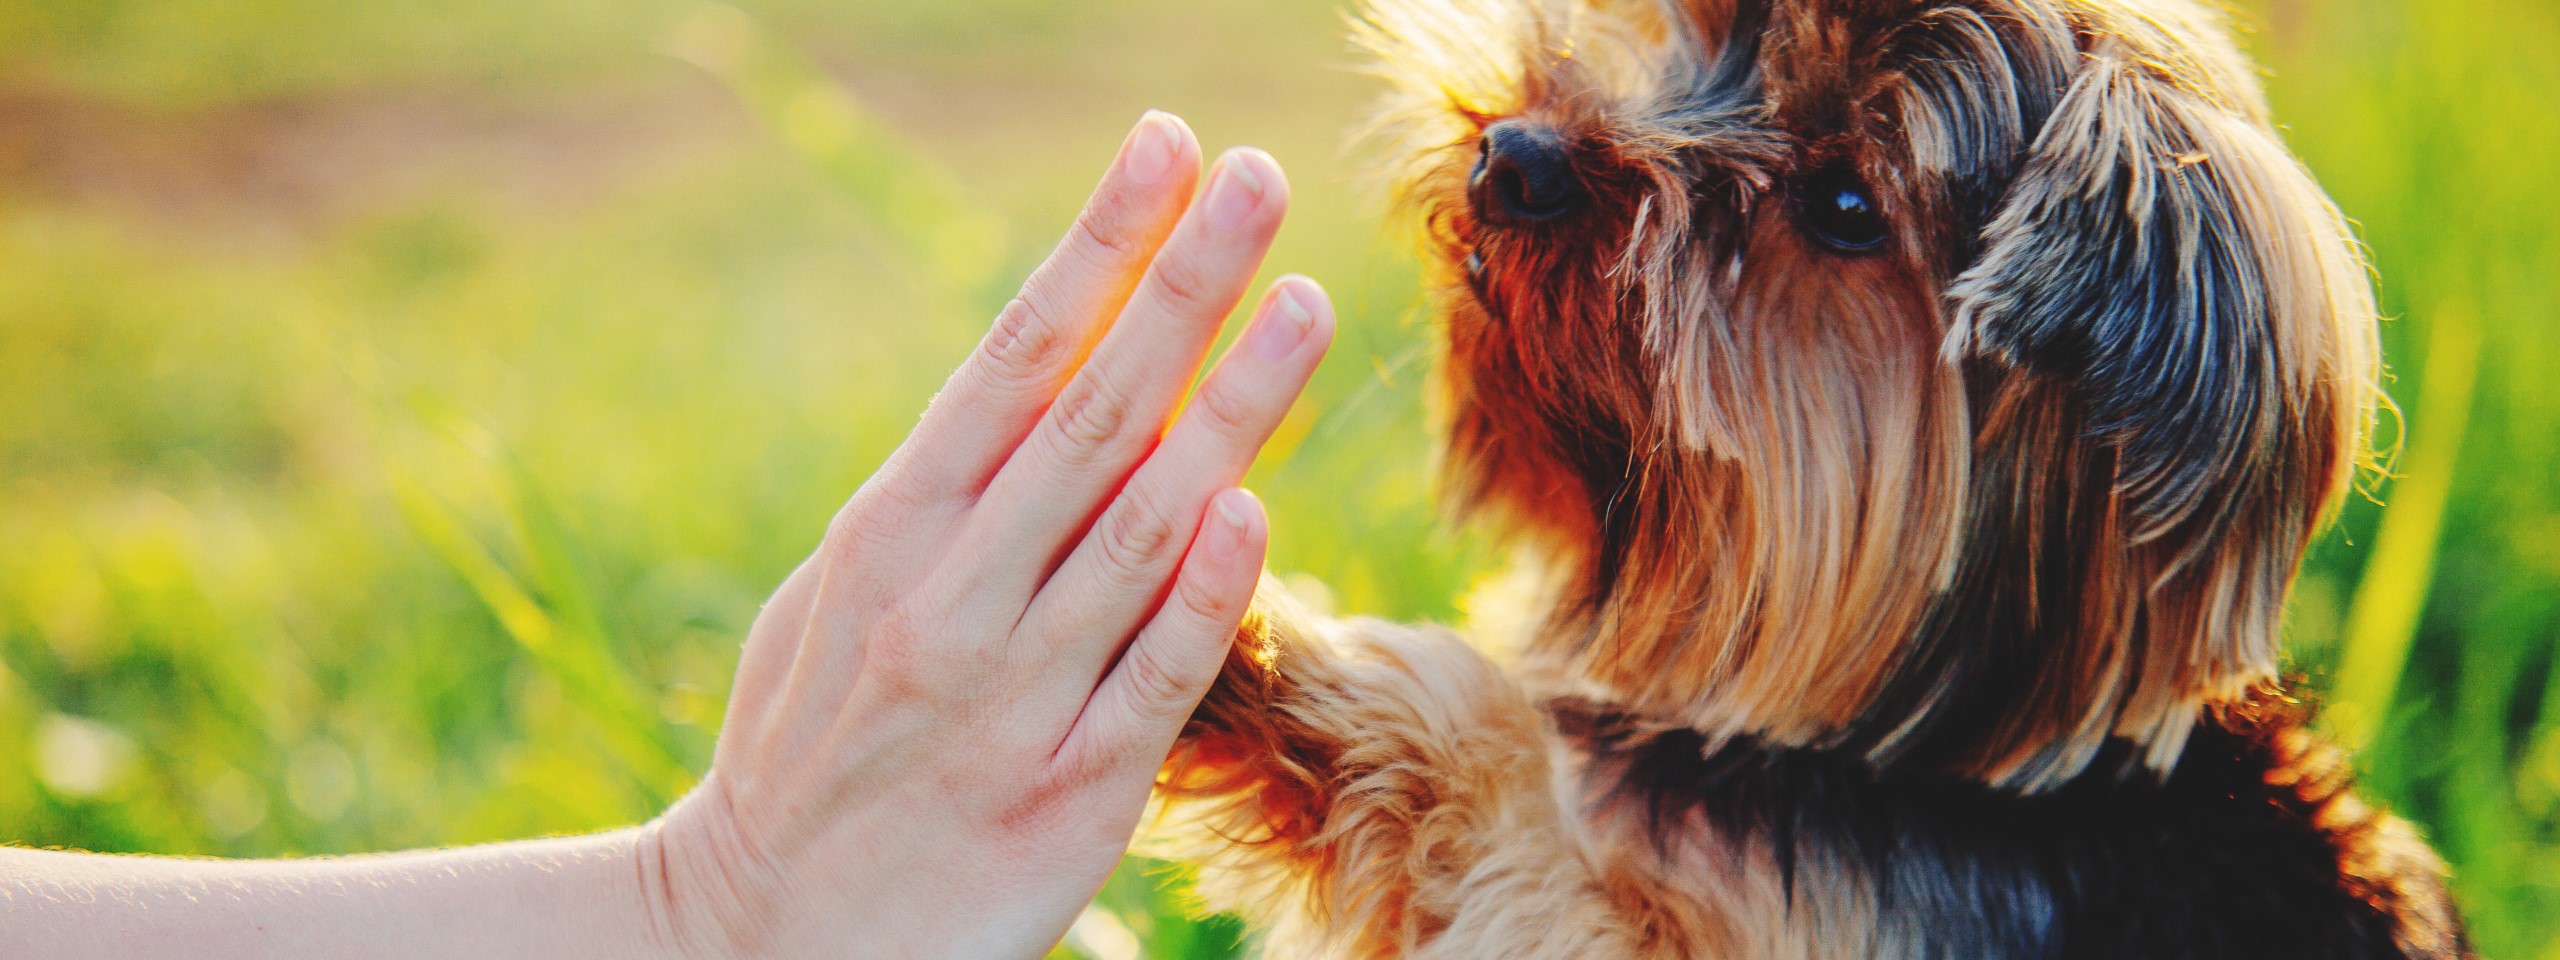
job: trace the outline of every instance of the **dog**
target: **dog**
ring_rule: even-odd
[[[2304,549],[2366,467],[2379,361],[2369,271],[2344,219],[2274,131],[2261,90],[2219,15],[2194,0],[1378,0],[1354,27],[1393,89],[1378,127],[1395,199],[1420,240],[1441,339],[1442,498],[1459,516],[1503,530],[1525,559],[1501,598],[1527,614],[1473,634],[1313,616],[1269,584],[1160,781],[1165,848],[1196,865],[1201,896],[1260,928],[1271,956],[1366,958],[2197,958],[2470,956],[2441,863],[2408,825],[2364,804],[2278,673],[2280,614]]]

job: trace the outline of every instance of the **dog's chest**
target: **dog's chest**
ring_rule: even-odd
[[[1627,717],[1558,711],[1594,862],[1651,900],[1641,907],[1674,955],[1751,957],[2074,958],[2142,957],[2399,956],[2390,909],[2343,872],[2341,859],[2376,838],[2322,822],[2335,797],[2307,793],[2258,742],[2222,729],[2205,730],[2168,779],[2090,773],[2047,794],[2023,796],[1952,777],[1881,775],[1855,756],[1739,741],[1714,744],[1690,730],[1647,726]]]

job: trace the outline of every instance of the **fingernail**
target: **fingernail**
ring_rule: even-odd
[[[1267,362],[1279,362],[1287,359],[1303,344],[1314,324],[1316,306],[1306,302],[1311,295],[1305,284],[1284,282],[1280,284],[1271,306],[1248,334],[1249,346],[1255,355]]]
[[[1244,505],[1255,500],[1250,492],[1237,488],[1219,494],[1213,498],[1212,506],[1221,529],[1212,548],[1220,557],[1232,555],[1242,547],[1248,538],[1251,520]]]
[[[1229,155],[1225,163],[1220,164],[1217,177],[1211,188],[1207,205],[1210,222],[1221,230],[1238,228],[1261,203],[1268,187],[1262,173],[1256,168],[1263,163],[1250,152],[1240,151]]]
[[[1175,127],[1177,122],[1171,115],[1158,110],[1149,110],[1143,115],[1123,147],[1124,169],[1131,181],[1143,185],[1159,183],[1171,172],[1179,152],[1179,139]]]

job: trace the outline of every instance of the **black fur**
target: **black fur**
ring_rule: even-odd
[[[1943,263],[1970,263],[1979,251],[1979,232],[1996,213],[2030,147],[2043,130],[2079,59],[2073,29],[2046,7],[2025,5],[1977,10],[1954,6],[1940,8],[1900,26],[1889,43],[1893,60],[1908,80],[1897,112],[1906,129],[1917,122],[1947,128],[1948,135],[1932,139],[1931,146],[1949,151],[1938,174],[1945,210],[1909,219],[1945,228],[1946,235],[1935,240]]]
[[[1927,958],[2196,958],[2390,958],[2469,954],[2455,930],[2451,954],[2413,951],[2401,936],[2414,915],[2444,901],[2441,889],[2408,890],[2401,879],[2360,879],[2351,866],[2389,840],[2378,833],[2380,820],[2349,797],[2347,778],[2332,752],[2312,744],[2300,728],[2302,712],[2264,699],[2203,723],[2167,778],[2089,773],[2044,794],[2020,795],[1954,776],[1879,772],[1852,751],[1778,748],[1744,739],[1715,744],[1688,728],[1665,728],[1574,700],[1550,705],[1558,726],[1589,758],[1590,802],[1599,807],[1630,805],[1664,838],[1695,816],[1720,831],[1759,838],[1771,846],[1797,897],[1803,862],[1819,857],[1875,884],[1886,941],[1913,944]],[[2093,770],[2131,770],[2132,745],[2115,741]]]
[[[2048,380],[2028,384],[2027,427],[1983,438],[1977,449],[1963,558],[1951,588],[1943,593],[1863,717],[1842,737],[1840,745],[1878,762],[1922,771],[1969,767],[2062,737],[2055,725],[2093,719],[2112,724],[2117,703],[2087,708],[2100,695],[2084,688],[2086,678],[2100,674],[2089,661],[2107,654],[2088,643],[2086,627],[2077,616],[2092,593],[2113,588],[2100,550],[2117,540],[2108,492],[2118,470],[2115,452],[2107,446],[2052,442],[2055,435],[2075,436],[2085,428],[2081,404],[2066,386]],[[2047,751],[2024,776],[2038,780],[2047,770],[2077,771],[2099,758]],[[1970,377],[1976,398],[1987,398],[2012,375],[1976,363]],[[2134,671],[2148,659],[2149,631],[2133,631],[2128,659]],[[2114,693],[2119,698],[2139,680],[2138,672]],[[2100,772],[2123,773],[2126,768],[2098,763]],[[2117,762],[2138,762],[2138,757],[2117,750]]]
[[[2239,163],[2200,129],[2216,109],[2131,65],[2086,68],[2064,98],[2083,100],[2087,123],[2046,125],[1993,230],[1999,239],[1948,294],[1986,346],[2029,369],[2068,379],[2086,403],[2091,434],[2111,440],[2123,453],[2114,487],[2125,497],[2138,540],[2188,525],[2204,539],[2222,530],[2280,457],[2283,391],[2276,382],[2275,304],[2270,259],[2292,251],[2288,236],[2265,236],[2238,211],[2258,201],[2224,166]]]

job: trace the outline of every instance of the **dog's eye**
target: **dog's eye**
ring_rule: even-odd
[[[1846,253],[1870,251],[1880,246],[1888,239],[1889,231],[1879,206],[1866,185],[1852,173],[1835,169],[1816,174],[1801,184],[1799,200],[1805,229],[1816,239],[1835,250]]]

